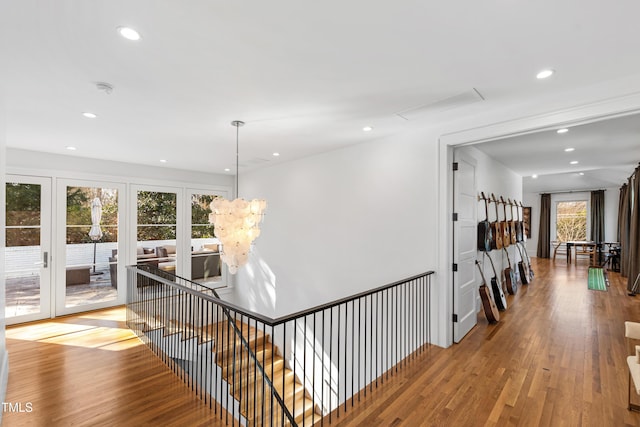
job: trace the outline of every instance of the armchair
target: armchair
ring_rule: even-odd
[[[631,386],[633,383],[636,394],[640,395],[640,366],[638,353],[640,350],[640,346],[635,346],[631,346],[634,350],[634,354],[627,357],[627,361],[629,372],[628,395],[628,409],[631,411],[635,411],[640,412],[640,405],[631,403]],[[640,338],[640,323],[625,321],[625,336],[630,347],[633,342],[637,343]]]

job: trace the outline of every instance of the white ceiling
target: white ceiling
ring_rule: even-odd
[[[540,132],[478,144],[476,147],[523,177],[523,191],[528,192],[545,192],[600,189],[618,187],[627,181],[640,160],[640,114],[635,114],[567,128],[569,132],[557,134],[558,127]],[[574,148],[572,152],[566,152],[565,148]],[[576,160],[578,164],[569,164]]]
[[[598,0],[542,0],[526,2],[509,0],[430,2],[414,0],[305,2],[290,0],[225,2],[208,0],[171,1],[167,0],[64,0],[52,1],[22,0],[0,2],[0,26],[3,32],[0,74],[7,115],[7,143],[9,147],[156,165],[165,158],[169,167],[221,173],[235,164],[235,131],[229,123],[237,118],[248,123],[240,131],[241,163],[253,167],[285,161],[401,132],[415,125],[441,118],[436,112],[420,114],[408,121],[395,113],[477,90],[487,101],[456,109],[457,116],[476,113],[489,105],[496,106],[639,74],[640,1],[618,0],[614,4]],[[115,32],[118,26],[132,26],[143,35],[139,42],[126,41]],[[534,74],[548,66],[558,71],[552,78],[540,82]],[[109,96],[94,88],[102,80],[116,88]],[[545,158],[539,166],[522,173],[544,173]],[[81,117],[83,110],[98,114],[96,120]],[[601,164],[585,162],[584,167],[599,168]],[[370,133],[361,131],[367,125],[375,127]],[[78,148],[72,153],[64,149],[70,145]]]

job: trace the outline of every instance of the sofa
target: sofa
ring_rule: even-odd
[[[191,280],[204,279],[221,275],[221,269],[219,248],[219,244],[204,244],[201,250],[191,251]],[[175,268],[176,252],[176,245],[163,245],[156,248],[156,253],[160,263],[158,268],[162,269]]]
[[[136,262],[138,265],[145,264],[149,265],[158,266],[158,259],[153,249],[149,248],[137,247],[136,250]],[[112,287],[117,288],[117,266],[118,256],[117,249],[112,249],[112,256],[108,258],[109,262],[110,279]]]

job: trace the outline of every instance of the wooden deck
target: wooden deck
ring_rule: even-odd
[[[326,417],[324,425],[343,426],[640,426],[640,414],[626,410],[627,388],[626,349],[623,321],[640,319],[640,296],[627,297],[624,283],[616,273],[609,273],[611,286],[608,292],[587,290],[587,260],[567,266],[564,262],[542,260],[534,263],[535,281],[509,298],[509,309],[501,314],[501,323],[490,326],[481,314],[478,324],[462,342],[447,349],[431,347],[365,395],[345,412],[333,413],[331,425]],[[124,310],[119,308],[8,328],[7,338],[10,360],[10,376],[6,402],[32,403],[33,412],[4,413],[4,425],[81,426],[175,426],[224,425],[217,414],[201,401],[124,326]]]

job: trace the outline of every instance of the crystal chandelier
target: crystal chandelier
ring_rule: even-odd
[[[263,217],[267,205],[265,200],[256,199],[249,201],[240,198],[230,201],[222,197],[217,197],[211,202],[210,207],[212,212],[209,216],[209,222],[214,224],[216,237],[220,240],[222,246],[221,253],[221,260],[228,265],[230,274],[235,274],[240,266],[246,264],[252,243],[260,234],[259,224]],[[230,123],[236,127],[236,194],[239,195],[239,167],[238,163],[239,153],[238,139],[239,135],[239,128],[245,124],[241,121],[234,121]]]

